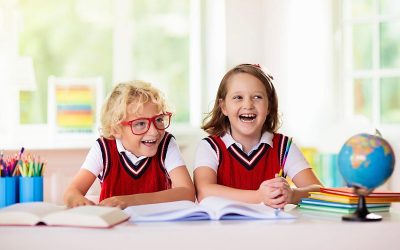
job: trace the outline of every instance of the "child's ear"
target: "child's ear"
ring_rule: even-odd
[[[122,135],[122,132],[120,127],[116,126],[117,127],[113,127],[112,130],[112,135],[117,139],[121,139]]]
[[[226,116],[227,116],[226,105],[223,99],[220,98],[219,101],[219,106],[221,109],[222,113]]]

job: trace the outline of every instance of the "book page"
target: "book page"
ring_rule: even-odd
[[[196,203],[189,201],[176,201],[174,202],[168,202],[162,203],[132,206],[129,207],[124,210],[127,214],[131,216],[130,221],[135,222],[165,221],[188,220],[200,220],[209,219],[208,210],[200,207]]]
[[[109,227],[116,224],[126,220],[130,217],[120,209],[116,207],[96,206],[81,206],[74,208],[68,209],[61,212],[53,213],[42,219],[47,225],[70,226],[95,227]]]
[[[49,203],[41,202],[29,202],[25,203],[19,203],[0,209],[0,224],[7,225],[5,224],[12,225],[35,225],[40,222],[42,222],[42,218],[49,214],[65,210],[67,208],[64,206],[60,206]]]
[[[205,206],[211,208],[215,212],[212,219],[269,219],[291,219],[295,218],[294,216],[284,212],[275,213],[275,209],[267,206],[263,204],[252,204],[236,201],[231,200],[220,197],[207,197],[200,202],[200,206]]]

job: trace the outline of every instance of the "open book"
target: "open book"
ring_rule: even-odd
[[[263,204],[251,204],[240,202],[218,197],[207,197],[198,204],[190,201],[181,201],[135,206],[131,206],[123,210],[130,216],[130,221],[135,222],[168,221],[201,220],[251,219],[291,219],[295,218],[293,215],[280,211],[274,209]]]
[[[27,203],[19,203],[0,209],[0,225],[34,225],[43,224],[51,226],[66,226],[107,228],[122,222],[128,220],[129,216],[124,213],[121,209],[113,207],[93,206],[82,206],[69,209],[63,206],[58,206],[50,203],[40,202],[31,202]]]

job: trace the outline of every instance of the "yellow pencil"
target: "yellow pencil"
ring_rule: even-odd
[[[281,208],[277,208],[276,210],[275,208],[275,216],[278,216],[279,214],[282,210]],[[280,168],[280,170],[277,176],[278,177],[283,177],[283,168]]]
[[[283,169],[281,168],[278,174],[278,177],[283,177]]]

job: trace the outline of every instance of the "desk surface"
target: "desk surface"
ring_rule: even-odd
[[[238,249],[244,250],[255,249],[346,249],[400,249],[400,209],[392,208],[390,213],[382,213],[384,221],[367,223],[355,222],[341,222],[341,216],[318,216],[293,209],[291,213],[299,217],[294,220],[285,220],[269,221],[265,220],[247,221],[202,221],[180,222],[167,222],[132,224],[127,222],[110,229],[99,229],[35,226],[30,227],[14,226],[0,227],[0,248],[5,250],[12,249],[105,249],[109,250],[116,249],[203,249],[219,249],[223,250]]]

